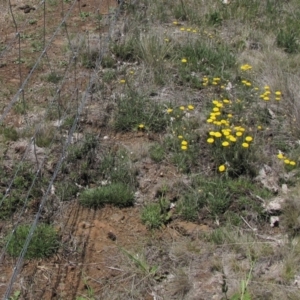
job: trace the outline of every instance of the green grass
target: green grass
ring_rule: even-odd
[[[110,204],[115,206],[122,207],[132,206],[134,202],[134,195],[132,189],[126,185],[121,183],[113,183],[106,186],[95,188],[88,189],[84,191],[80,194],[79,201],[80,204],[86,207],[93,208],[100,208],[105,205]]]
[[[28,259],[41,258],[48,257],[52,255],[58,250],[59,244],[58,236],[55,230],[52,226],[45,224],[39,224],[36,228],[33,234],[31,241],[25,254],[25,258]],[[11,239],[7,249],[8,254],[14,257],[18,257],[22,249],[30,230],[30,225],[21,225],[17,227],[16,232],[7,236],[7,239]]]

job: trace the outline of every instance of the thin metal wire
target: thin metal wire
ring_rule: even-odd
[[[32,76],[34,72],[37,68],[41,60],[51,45],[55,37],[58,33],[60,29],[66,21],[71,13],[77,1],[78,0],[74,0],[72,5],[71,6],[63,19],[57,28],[47,44],[42,51],[41,55],[38,57],[33,67],[23,82],[20,88],[16,94],[13,97],[10,102],[6,107],[4,111],[0,117],[0,123],[1,125],[3,121],[13,106],[18,100],[20,94],[25,87]]]
[[[74,120],[71,128],[69,132],[68,137],[64,145],[61,153],[60,158],[56,166],[55,171],[49,183],[47,190],[42,198],[42,200],[39,206],[39,209],[35,216],[34,220],[31,225],[30,230],[14,268],[13,273],[11,277],[5,293],[4,299],[8,299],[17,276],[19,273],[27,250],[35,229],[37,225],[42,212],[43,208],[46,203],[53,184],[60,170],[62,164],[66,156],[67,150],[70,144],[73,135],[77,126],[79,118],[85,106],[87,100],[87,96],[91,91],[96,75],[95,73],[93,77],[89,81],[86,89],[82,96],[82,99],[79,106],[77,110],[76,116]],[[119,14],[119,10],[116,11],[115,17],[110,27],[109,33],[107,37],[107,44],[109,42],[113,26]],[[98,59],[96,63],[96,69],[100,65],[103,55],[107,50],[103,48],[99,55]]]

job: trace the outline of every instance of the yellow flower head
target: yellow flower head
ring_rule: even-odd
[[[224,172],[226,170],[226,166],[224,165],[220,165],[218,168],[219,172]]]
[[[189,148],[185,145],[182,145],[181,148],[183,151],[187,150]]]
[[[236,132],[236,136],[240,137],[240,135],[241,137],[243,133],[241,131],[237,131],[239,132]]]
[[[188,144],[188,142],[184,140],[181,142],[181,145],[187,146]]]
[[[214,136],[215,134],[215,132],[214,131],[210,131],[209,134],[210,136]]]
[[[293,166],[297,165],[296,164],[296,162],[294,161],[290,161],[290,163],[289,164]]]
[[[190,110],[194,110],[194,106],[192,105],[188,105],[188,109]]]
[[[138,128],[143,129],[145,127],[144,124],[140,124],[139,123]]]
[[[207,141],[207,143],[211,143],[209,144],[214,143],[214,139],[212,138],[208,138]]]
[[[207,118],[207,123],[212,123],[213,121],[213,119],[209,118],[208,120]]]
[[[232,114],[228,114],[227,116],[228,118],[232,118],[234,116]]]
[[[264,96],[263,99],[265,101],[269,101],[271,99],[267,96]]]
[[[276,91],[275,94],[277,96],[281,96],[281,92],[280,91]]]
[[[125,79],[121,79],[120,82],[122,84],[126,83],[126,80]]]
[[[173,109],[169,108],[167,109],[167,113],[172,113],[173,111]]]
[[[248,136],[244,139],[248,142],[250,142],[254,139],[250,136]]]
[[[231,142],[236,142],[236,138],[234,136],[230,136],[229,139]]]
[[[185,28],[183,27],[180,28],[181,31],[185,31]]]
[[[213,110],[215,112],[219,112],[219,108],[218,107],[214,107]]]
[[[257,127],[258,130],[261,130],[262,128],[261,124],[260,126],[259,124]]]
[[[284,159],[284,163],[286,164],[290,164],[290,160],[288,159]]]
[[[245,64],[240,67],[242,71],[245,71],[253,69],[252,68],[252,66],[248,64]]]
[[[187,63],[187,60],[188,59],[184,58],[180,61],[183,63]]]
[[[185,107],[184,106],[180,106],[179,109],[181,110],[185,110]]]
[[[222,146],[225,147],[229,146],[229,142],[228,141],[224,141],[223,143],[222,141]]]
[[[277,156],[278,159],[284,159],[285,158],[283,154],[281,153],[280,152]]]
[[[249,146],[249,144],[245,142],[243,143],[242,144],[243,149],[244,148],[248,148]]]
[[[215,137],[220,138],[222,135],[223,134],[219,132],[215,132]]]

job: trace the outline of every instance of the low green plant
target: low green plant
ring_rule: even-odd
[[[130,158],[125,150],[120,149],[117,152],[109,151],[103,155],[100,160],[99,165],[99,170],[101,177],[102,175],[102,180],[106,180],[107,182],[116,183],[121,183],[126,184],[130,186],[136,186],[135,170],[132,165]]]
[[[8,127],[0,126],[0,134],[4,134],[3,135],[5,139],[5,140],[10,141],[16,141],[19,137],[19,135],[15,128],[11,127]]]
[[[180,198],[176,207],[176,210],[179,215],[185,220],[189,221],[193,221],[197,220],[200,206],[199,199],[197,192],[193,192],[195,193],[188,193]]]
[[[139,59],[139,53],[137,45],[137,42],[135,37],[129,37],[124,40],[117,43],[113,43],[110,47],[111,48],[111,52],[115,55],[117,59],[124,61],[127,61],[132,62]]]
[[[18,290],[14,292],[12,296],[9,297],[9,300],[18,300],[19,299],[21,295],[21,291]]]
[[[167,119],[164,111],[164,107],[160,104],[152,101],[148,98],[137,93],[133,91],[128,91],[126,97],[118,100],[118,107],[116,113],[114,117],[114,128],[119,131],[144,130],[149,130],[155,132],[160,132],[165,130],[167,125]]]
[[[253,268],[253,264],[252,264],[246,279],[241,280],[240,291],[232,296],[230,299],[231,300],[251,300],[252,298],[248,290],[248,286],[252,275]]]
[[[79,203],[83,206],[91,208],[98,208],[102,207],[107,204],[114,205],[120,207],[124,207],[133,205],[134,201],[134,194],[132,190],[129,186],[122,183],[113,183],[108,185],[96,188],[91,188],[84,191],[80,194],[79,199]]]
[[[150,266],[144,257],[141,255],[136,254],[136,255],[131,254],[130,252],[121,247],[118,248],[140,269],[144,274],[149,276],[150,275],[154,276],[156,273],[158,269],[158,266]]]
[[[46,76],[46,81],[56,84],[62,79],[62,76],[54,72],[52,72]]]
[[[157,143],[150,146],[149,151],[150,157],[153,161],[158,163],[164,160],[166,154],[164,149],[161,145]]]
[[[141,219],[144,224],[150,229],[155,229],[159,228],[170,220],[172,214],[168,211],[169,203],[165,198],[160,198],[158,203],[151,203],[145,206],[141,213]]]
[[[25,254],[25,259],[30,259],[48,257],[55,253],[59,246],[59,242],[58,235],[56,231],[52,226],[45,224],[39,224],[33,233],[33,235]],[[31,225],[21,225],[17,227],[14,233],[11,233],[5,238],[10,241],[7,248],[7,253],[13,257],[18,257],[23,247],[28,235],[30,231]]]

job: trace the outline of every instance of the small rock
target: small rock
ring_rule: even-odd
[[[277,197],[275,198],[267,204],[263,205],[265,212],[272,214],[277,213],[282,210],[282,205],[284,204],[285,200],[285,199],[281,197]]]
[[[279,224],[279,217],[277,216],[271,216],[270,219],[270,226],[273,227],[277,227]]]

